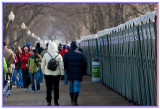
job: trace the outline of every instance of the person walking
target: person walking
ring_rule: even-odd
[[[59,87],[60,77],[62,81],[64,78],[64,67],[63,60],[61,55],[59,55],[58,51],[58,47],[54,42],[50,42],[48,46],[48,52],[44,54],[44,56],[42,60],[41,67],[43,73],[44,73],[46,81],[47,95],[46,99],[48,107],[49,106],[51,106],[52,94],[51,95],[53,87],[54,85],[54,103],[57,107],[59,104],[58,102],[59,98]],[[51,61],[50,60],[55,58],[56,63],[57,67],[56,68],[55,66],[56,70],[50,70],[48,67],[48,65]]]
[[[19,87],[23,88],[23,80],[21,68],[21,62],[20,58],[21,52],[21,48],[20,47],[16,47],[15,52],[15,57],[17,58],[15,62],[15,68],[14,73],[13,73],[15,77],[17,89]]]
[[[40,44],[39,41],[36,45],[35,49],[36,51],[37,56],[40,57],[41,60],[42,58],[41,54],[44,49],[41,47],[40,48]],[[39,67],[39,71],[38,69],[39,75],[39,79],[42,84],[43,80],[43,73],[40,66]]]
[[[70,46],[71,45],[67,44],[67,50],[70,51]]]
[[[24,46],[22,49],[22,53],[20,57],[21,63],[21,67],[23,79],[23,83],[25,90],[25,92],[28,92],[29,91],[30,79],[28,69],[30,68],[26,68],[26,66],[28,59],[31,55],[32,54],[29,50],[28,47]]]
[[[13,63],[12,64],[12,73],[13,71],[12,76],[12,86],[15,85],[15,81],[16,81],[14,73],[15,71],[15,64],[18,60],[16,54],[14,54],[14,58],[15,58]]]
[[[77,101],[79,94],[81,85],[82,77],[82,76],[86,74],[87,68],[87,63],[86,59],[82,53],[78,51],[78,46],[76,41],[72,41],[71,44],[71,51],[70,51],[65,54],[63,58],[64,64],[64,68],[66,71],[68,77],[69,83],[69,91],[71,99],[72,106],[73,105],[75,106],[78,105]]]
[[[47,43],[46,46],[46,48],[42,51],[40,55],[41,55],[42,59],[45,53],[46,53],[48,49],[48,44],[50,43]]]
[[[60,54],[63,58],[66,52],[67,53],[68,52],[67,47],[66,45],[63,45],[63,48],[61,52],[60,53]],[[65,77],[63,81],[63,84],[67,84],[68,83],[67,80],[67,75],[65,69],[64,71],[64,77]]]
[[[41,64],[41,60],[39,56],[38,58],[38,56],[35,49],[31,50],[33,51],[31,56],[30,56],[26,65],[26,67],[29,67],[29,72],[31,81],[32,89],[33,94],[35,92],[35,88],[34,77],[36,80],[36,86],[38,94],[40,91],[40,87],[39,74],[38,69]]]
[[[3,95],[8,97],[9,96],[8,93],[5,92],[8,92],[5,88],[8,82],[5,77],[6,77],[6,73],[8,72],[7,64],[5,58],[3,56]]]
[[[62,51],[63,47],[64,46],[60,43],[58,46],[58,49],[59,53]]]
[[[41,54],[40,54],[43,59],[45,53],[47,53],[48,50],[48,45],[49,45],[49,43],[46,43],[46,48],[41,52]],[[44,79],[45,79],[45,74],[42,72],[43,73]],[[46,84],[46,80],[45,80],[45,84]],[[41,70],[41,71],[43,71]],[[40,68],[41,69],[41,68]]]
[[[6,74],[6,80],[10,80],[10,86],[8,92],[9,96],[12,89],[12,62],[13,64],[15,57],[14,59],[14,54],[12,50],[7,47],[5,42],[3,42],[3,55],[5,59],[7,64],[8,72]]]
[[[5,58],[3,56],[3,77],[5,77],[5,76],[8,71],[7,64]]]

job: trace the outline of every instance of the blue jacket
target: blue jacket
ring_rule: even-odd
[[[82,53],[78,51],[77,47],[75,43],[71,43],[71,51],[70,51],[66,53],[65,54],[63,58],[64,64],[64,69],[65,69],[67,74],[68,80],[75,80],[82,81],[82,77],[85,73],[86,75],[87,67],[87,63],[86,59]]]

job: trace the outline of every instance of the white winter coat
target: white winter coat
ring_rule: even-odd
[[[42,72],[46,75],[54,75],[52,76],[60,75],[64,75],[64,68],[63,59],[61,55],[58,55],[58,47],[54,42],[50,42],[48,46],[48,51],[50,54],[50,55],[47,53],[45,53],[43,58],[42,61],[41,66]],[[56,71],[54,71],[47,69],[48,62],[51,60],[51,55],[54,59],[56,57],[57,62],[59,63],[57,68]]]

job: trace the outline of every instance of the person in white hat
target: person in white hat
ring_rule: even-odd
[[[28,47],[24,46],[22,50],[22,53],[20,57],[21,63],[21,67],[23,79],[24,89],[25,87],[25,91],[26,93],[29,89],[29,86],[31,82],[30,81],[28,78],[29,76],[29,72],[27,72],[27,69],[29,69],[29,68],[25,69],[26,67],[27,62],[29,57],[30,57],[32,53],[28,51]]]

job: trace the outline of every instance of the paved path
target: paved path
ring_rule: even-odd
[[[105,105],[109,106],[126,105],[134,105],[130,103],[123,98],[121,96],[114,92],[104,86],[99,82],[91,82],[91,78],[88,76],[84,76],[84,78],[82,84],[81,90],[78,101],[79,105],[88,106],[92,106]],[[8,98],[4,97],[4,106],[21,106],[28,105],[26,106],[32,105],[36,106],[40,105],[42,106],[46,105],[46,99],[45,101],[46,93],[46,88],[44,83],[41,83],[41,92],[39,93],[32,93],[30,88],[29,92],[24,92],[24,90],[23,88],[19,88],[13,87],[11,95]],[[62,105],[69,106],[70,104],[70,99],[68,91],[68,85],[63,85],[62,80],[60,83],[60,95],[59,104]],[[52,100],[52,105],[54,102],[54,100]]]

